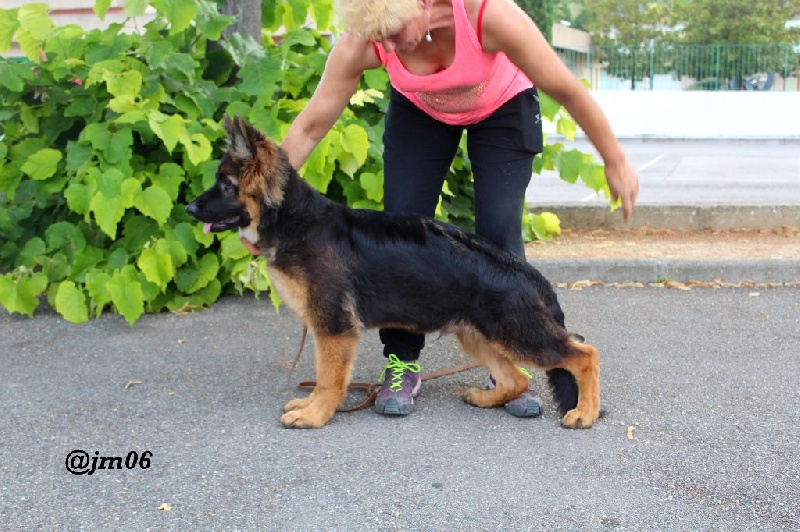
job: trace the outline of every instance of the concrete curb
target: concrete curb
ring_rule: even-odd
[[[528,204],[529,211],[535,213],[546,211],[555,213],[561,221],[562,228],[581,230],[592,229],[630,229],[638,227],[648,227],[656,229],[699,230],[707,228],[728,229],[740,228],[773,229],[785,226],[800,226],[800,205],[743,205],[721,204],[695,205],[637,205],[630,220],[626,223],[619,212],[611,212],[606,205],[587,205],[568,203],[548,205]]]
[[[667,280],[686,282],[694,280],[704,282],[721,281],[735,283],[750,281],[758,283],[788,283],[800,281],[800,260],[788,259],[740,259],[718,260],[674,259],[541,259],[530,261],[551,282],[574,282],[584,280],[594,280],[604,282],[653,282]]]

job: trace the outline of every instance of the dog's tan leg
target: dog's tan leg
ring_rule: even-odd
[[[281,423],[288,428],[319,428],[327,422],[344,399],[349,382],[353,364],[355,360],[359,335],[356,330],[344,334],[333,336],[314,333],[317,386],[309,397],[291,401],[285,406],[286,412],[281,418]]]
[[[489,370],[496,383],[495,388],[487,390],[472,387],[467,389],[463,395],[463,399],[468,403],[476,407],[489,408],[501,406],[522,394],[528,387],[528,379],[505,354],[502,346],[492,344],[483,336],[475,331],[457,332],[458,339],[466,352],[477,360]]]
[[[593,346],[570,341],[571,353],[562,362],[560,366],[574,375],[576,379],[579,393],[576,407],[566,413],[562,419],[562,425],[568,428],[590,428],[599,416],[600,406],[600,387],[599,378],[600,372],[598,351]]]

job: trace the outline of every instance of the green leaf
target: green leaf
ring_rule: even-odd
[[[578,149],[573,149],[568,151],[562,152],[556,157],[556,163],[561,179],[570,183],[575,183],[578,177],[583,164],[583,155]]]
[[[98,123],[91,123],[84,128],[80,135],[79,140],[83,142],[89,142],[96,151],[104,152],[108,146],[110,135],[104,124]]]
[[[304,24],[307,18],[308,4],[305,0],[285,0],[284,6],[289,9],[285,13],[283,21],[285,26],[289,29],[294,29]]]
[[[332,0],[315,0],[314,2],[310,2],[309,5],[314,11],[314,17],[316,24],[316,29],[319,31],[325,31],[329,29],[334,19],[334,12],[332,4]]]
[[[571,141],[574,140],[575,136],[577,132],[577,123],[571,117],[563,115],[559,117],[557,124],[557,133],[564,135],[564,137]]]
[[[29,275],[23,275],[15,281],[12,274],[0,275],[0,303],[10,312],[16,312],[33,318],[33,313],[39,303],[38,296],[43,293],[47,285],[47,276],[40,272]]]
[[[98,192],[93,197],[90,204],[90,209],[94,214],[98,225],[102,231],[112,239],[116,239],[117,225],[122,218],[125,210],[118,197],[109,198]]]
[[[580,175],[581,179],[589,189],[599,192],[609,189],[608,188],[603,164],[595,163],[591,163],[581,168]]]
[[[156,245],[143,249],[137,262],[137,265],[144,275],[147,280],[159,286],[163,292],[166,288],[168,283],[175,276],[175,267],[173,263],[171,255],[161,246]]]
[[[105,256],[104,250],[96,247],[88,246],[76,255],[75,259],[71,265],[71,275],[73,278],[84,275],[85,271],[94,268],[104,260]]]
[[[34,38],[33,37],[30,32],[20,27],[15,34],[15,38],[24,55],[32,62],[37,64],[41,63],[41,54],[40,56],[42,42]]]
[[[66,170],[70,172],[77,172],[83,165],[91,160],[94,155],[94,148],[74,141],[69,141],[67,145]]]
[[[161,239],[157,242],[157,247],[160,252],[169,253],[176,267],[179,267],[186,263],[189,258],[186,249],[176,237],[175,239],[173,234],[168,234],[165,238]]]
[[[301,169],[301,174],[306,181],[318,191],[325,193],[329,184],[333,177],[333,164],[328,162],[331,143],[334,137],[338,139],[340,135],[337,131],[332,131],[323,138],[312,152]]]
[[[215,233],[211,232],[205,233],[203,231],[203,223],[196,223],[191,226],[194,239],[197,243],[202,245],[206,247],[210,247],[214,242],[216,238]]]
[[[363,165],[366,159],[369,147],[369,140],[367,132],[361,125],[351,124],[345,128],[341,137],[342,145],[342,152],[339,157],[340,164],[343,171],[352,177],[361,165]]]
[[[76,256],[82,252],[85,248],[87,243],[84,235],[78,227],[68,222],[58,222],[48,227],[45,233],[45,237],[49,251],[63,251],[71,264],[76,260]]]
[[[91,302],[95,309],[95,316],[98,318],[102,311],[112,300],[111,292],[108,288],[108,283],[112,277],[104,271],[95,271],[87,274],[86,279],[86,289],[89,294]]]
[[[162,65],[162,69],[172,76],[177,72],[183,73],[188,80],[193,80],[195,76],[195,70],[198,65],[196,60],[191,55],[183,53],[177,53],[173,50],[164,60]]]
[[[127,17],[135,17],[144,15],[148,6],[149,0],[125,0],[125,12]]]
[[[238,85],[239,90],[250,96],[259,96],[269,99],[276,89],[282,78],[283,72],[281,65],[280,58],[273,56],[266,56],[257,61],[251,61],[240,70],[239,77],[240,81]]]
[[[165,14],[170,24],[170,34],[173,35],[180,32],[189,27],[194,19],[197,12],[197,5],[195,0],[153,0],[152,3],[159,11]]]
[[[549,121],[554,121],[562,106],[557,101],[540,91],[539,92],[539,98],[540,110],[543,117]]]
[[[110,71],[106,71],[103,78],[106,83],[107,89],[109,93],[116,97],[126,96],[133,97],[137,95],[141,89],[142,85],[142,74],[135,70],[131,70],[121,73],[117,73]]]
[[[222,238],[222,255],[223,259],[232,260],[237,260],[249,256],[250,253],[241,241],[239,237],[238,233],[232,233]]]
[[[95,0],[95,4],[93,8],[94,12],[95,12],[99,19],[104,20],[106,14],[109,8],[110,8],[111,0]]]
[[[0,9],[0,54],[9,51],[14,35],[19,27],[18,14],[18,9],[12,9],[8,10],[4,9]]]
[[[53,32],[54,24],[48,15],[49,6],[44,3],[27,3],[19,8],[18,18],[21,28],[28,32],[30,37],[38,41],[42,41],[48,37]]]
[[[561,230],[560,221],[558,217],[554,214],[550,212],[544,212],[539,215],[544,222],[544,226],[545,230],[548,235],[561,235]]]
[[[60,314],[68,321],[75,323],[82,323],[88,321],[89,318],[85,295],[72,281],[64,281],[58,285],[55,298],[55,310]]]
[[[219,260],[215,254],[207,253],[200,258],[194,265],[183,268],[176,274],[176,283],[179,289],[185,293],[193,293],[203,288],[216,279],[220,268]]]
[[[108,281],[106,287],[111,295],[111,300],[116,309],[126,320],[131,326],[144,312],[144,298],[141,284],[131,272],[130,266],[120,271],[116,271]]]
[[[219,41],[222,33],[227,27],[236,22],[236,18],[219,14],[215,5],[207,0],[199,0],[197,3],[198,8],[197,15],[197,23],[199,31],[204,37],[210,41]]]
[[[64,110],[64,117],[82,117],[89,116],[96,110],[97,103],[93,98],[89,97],[73,98]]]
[[[38,263],[39,258],[46,253],[46,245],[43,239],[39,237],[34,237],[23,246],[19,253],[19,264],[31,268]]]
[[[198,165],[208,160],[212,154],[212,150],[211,143],[205,135],[198,133],[187,136],[182,136],[181,140],[190,162],[194,165]]]
[[[103,173],[98,184],[98,190],[91,199],[89,207],[90,211],[94,213],[96,221],[103,232],[113,239],[116,238],[117,225],[124,215],[125,209],[121,196],[123,175],[120,171],[113,168]]]
[[[130,177],[121,182],[119,198],[120,197],[121,204],[124,209],[128,209],[134,205],[135,200],[142,190],[140,181],[134,177]]]
[[[158,174],[152,177],[152,182],[166,191],[171,201],[177,201],[179,192],[185,178],[185,173],[182,167],[174,163],[165,163],[160,166]]]
[[[195,256],[199,248],[198,244],[194,237],[194,225],[187,223],[180,223],[175,226],[173,230],[169,230],[165,231],[168,236],[178,242],[186,253],[191,256]]]
[[[61,152],[50,148],[44,148],[31,155],[23,165],[21,169],[34,180],[43,180],[53,176],[56,172],[58,168],[58,164],[62,158]]]
[[[165,224],[169,217],[173,206],[173,203],[169,195],[164,189],[157,185],[153,185],[137,194],[134,201],[134,207],[147,216],[155,220],[160,225]]]
[[[155,239],[162,233],[157,223],[149,217],[132,214],[125,217],[123,224],[122,232],[125,248],[132,253],[137,253],[150,241]]]
[[[153,131],[164,143],[170,155],[181,137],[187,134],[183,118],[177,115],[168,116],[158,111],[154,111],[148,115],[148,121]]]
[[[25,86],[23,81],[17,73],[12,64],[0,62],[0,84],[13,92],[22,92]],[[2,13],[1,9],[0,13]]]
[[[128,264],[129,258],[128,254],[124,248],[118,247],[111,252],[108,256],[105,262],[107,269],[111,270],[122,269]]]
[[[104,154],[106,161],[112,164],[115,164],[123,160],[131,159],[131,150],[133,143],[133,137],[130,127],[124,127],[117,131],[111,134],[108,146]]]
[[[365,172],[360,175],[360,182],[368,198],[379,203],[383,200],[383,177],[372,173]]]

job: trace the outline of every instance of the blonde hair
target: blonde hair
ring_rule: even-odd
[[[420,12],[419,0],[335,0],[335,11],[347,31],[357,36],[371,40],[379,40],[398,31],[412,18]]]

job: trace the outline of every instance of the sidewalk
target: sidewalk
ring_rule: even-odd
[[[529,259],[553,282],[573,282],[585,280],[608,282],[653,282],[661,280],[741,283],[749,281],[760,283],[793,283],[800,280],[800,205],[638,205],[631,219],[626,223],[619,212],[611,213],[606,206],[577,204],[550,205],[546,209],[558,215],[566,235],[553,242],[528,245],[526,250]],[[604,249],[600,247],[588,249],[587,238],[575,238],[577,234],[590,235],[595,231]],[[655,237],[648,240],[632,233],[635,228],[648,228]],[[731,249],[731,236],[741,229],[740,245]],[[694,242],[701,230],[712,230],[700,242]],[[726,233],[715,239],[713,231]],[[697,246],[706,244],[705,255]],[[531,210],[536,212],[543,208],[535,205]],[[659,247],[670,248],[662,253]],[[737,256],[737,247],[742,254]]]
[[[613,282],[671,280],[681,282],[692,280],[738,282],[795,282],[800,274],[800,237],[780,240],[781,252],[774,257],[760,239],[761,252],[751,245],[739,259],[716,251],[725,243],[720,239],[708,239],[709,253],[705,257],[695,252],[682,257],[677,242],[668,256],[658,258],[655,245],[652,253],[637,254],[637,250],[619,230],[640,227],[678,231],[696,231],[708,228],[718,230],[747,228],[769,230],[785,227],[800,228],[800,141],[620,139],[629,160],[640,176],[640,193],[632,218],[625,224],[619,212],[609,213],[606,200],[582,186],[564,183],[553,170],[534,175],[525,197],[532,212],[551,211],[558,215],[565,229],[578,231],[609,230],[602,238],[615,248],[615,261],[589,259],[583,249],[576,260],[575,239],[561,238],[558,246],[528,247],[528,256],[555,282],[572,282],[589,279]],[[561,139],[567,149],[577,148],[585,153],[596,153],[585,138],[568,143]],[[627,257],[619,251],[627,245]]]

